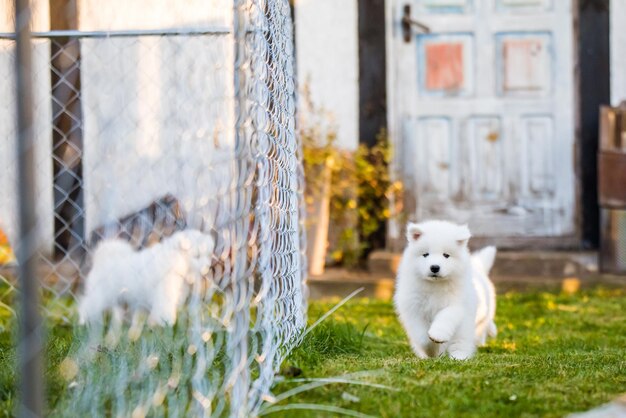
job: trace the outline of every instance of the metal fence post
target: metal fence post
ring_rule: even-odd
[[[38,251],[37,221],[35,207],[35,172],[33,114],[33,95],[30,22],[31,18],[29,0],[15,0],[16,63],[17,107],[17,118],[18,138],[17,142],[19,218],[19,236],[17,252],[19,267],[20,293],[21,297],[20,328],[18,350],[20,385],[20,394],[17,415],[24,418],[43,416],[42,332],[42,325],[39,309],[38,284],[36,274],[36,267]]]

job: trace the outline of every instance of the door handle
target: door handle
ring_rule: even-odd
[[[402,31],[404,40],[407,44],[411,42],[412,34],[412,28],[415,27],[422,33],[431,33],[430,28],[426,25],[416,20],[412,19],[411,14],[411,4],[405,4],[403,10],[403,15],[401,21]]]

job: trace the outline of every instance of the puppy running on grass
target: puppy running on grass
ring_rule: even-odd
[[[497,330],[494,322],[495,310],[495,291],[488,274],[494,262],[496,251],[495,247],[486,247],[473,254],[468,251],[468,242],[471,235],[468,227],[444,221],[429,221],[418,224],[409,223],[407,230],[408,244],[403,254],[398,273],[394,299],[396,310],[409,338],[412,348],[419,358],[435,357],[447,352],[454,359],[463,360],[473,356],[477,345],[484,344],[488,336],[495,337]]]

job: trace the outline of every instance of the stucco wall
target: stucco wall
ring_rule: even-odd
[[[610,11],[611,15],[611,90],[612,102],[615,106],[621,101],[626,99],[626,0],[611,0],[611,7]]]
[[[330,125],[335,127],[337,132],[337,143],[341,148],[354,149],[359,143],[358,122],[359,109],[358,104],[358,17],[356,0],[295,0],[296,47],[298,79],[300,91],[307,85],[311,93],[311,99],[316,107],[321,108],[327,113],[326,119]]]

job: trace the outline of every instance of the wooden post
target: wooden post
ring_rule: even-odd
[[[578,1],[578,17],[579,109],[578,170],[580,197],[580,211],[582,239],[582,246],[586,248],[597,248],[599,243],[599,208],[597,198],[597,160],[599,123],[598,110],[600,105],[610,104],[610,55],[609,0]]]
[[[308,239],[309,269],[309,274],[313,276],[324,274],[326,254],[328,245],[328,237],[330,217],[330,203],[331,187],[332,167],[333,163],[332,159],[328,159],[323,167],[321,167],[322,187],[316,192],[320,195],[314,196],[313,203],[310,210],[311,225],[307,234]]]
[[[77,38],[62,37],[51,39],[51,80],[53,127],[52,131],[55,220],[54,232],[56,241],[55,250],[57,258],[67,257],[79,260],[85,250],[85,244],[82,160],[83,156],[83,133],[81,103],[80,54],[80,44]],[[50,0],[50,22],[51,30],[69,30],[78,29],[78,21],[77,0]]]
[[[386,39],[385,0],[358,0],[359,62],[359,141],[371,147],[376,144],[378,136],[387,126],[387,117],[386,64]],[[386,247],[386,223],[381,222],[379,230],[371,236],[368,251]]]

